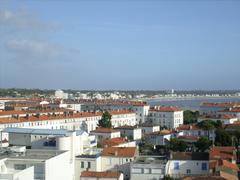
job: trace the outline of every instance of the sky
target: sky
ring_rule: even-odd
[[[198,1],[182,0],[178,1],[172,0],[168,1],[146,0],[113,1],[107,0],[85,0],[81,1],[73,0],[34,0],[30,1],[24,0],[12,1],[0,0],[0,88],[23,88],[97,90],[164,90],[170,89],[193,90],[204,89],[208,90],[225,89],[240,89],[240,1],[234,0],[220,0]]]

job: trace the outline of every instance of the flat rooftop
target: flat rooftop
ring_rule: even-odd
[[[8,158],[8,160],[35,160],[44,161],[54,157],[58,155],[66,152],[67,151],[52,150],[48,150],[40,149],[42,150],[27,149],[24,153],[14,152],[6,148],[2,148],[1,150],[0,148],[0,159]]]
[[[66,136],[69,132],[73,132],[74,131],[69,131],[65,129],[43,129],[27,128],[6,128],[2,130],[2,132],[11,133],[23,134],[40,135],[49,135],[62,136]],[[81,135],[86,131],[81,130],[77,130],[76,133],[76,135]]]

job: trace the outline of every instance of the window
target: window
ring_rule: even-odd
[[[179,162],[174,162],[174,170],[179,170]]]
[[[207,170],[207,163],[202,163],[202,170]]]
[[[26,169],[26,164],[14,164],[14,169],[17,170],[22,170]]]
[[[186,172],[187,174],[191,174],[191,170],[189,169],[187,169]]]
[[[81,162],[81,168],[84,168],[84,162]]]
[[[88,162],[88,168],[91,168],[91,162]]]

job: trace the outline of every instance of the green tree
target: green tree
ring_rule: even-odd
[[[172,138],[170,141],[170,145],[169,145],[171,150],[174,151],[178,151],[182,152],[186,151],[187,147],[187,144],[183,141],[176,138]]]
[[[216,125],[216,123],[214,121],[210,120],[206,120],[202,121],[198,123],[197,122],[197,126],[207,131],[208,133],[208,140],[209,138],[209,132],[214,129],[215,129]]]
[[[232,144],[232,139],[230,133],[222,129],[218,129],[217,131],[216,129],[215,135],[216,133],[215,141],[215,145],[222,146],[231,146]]]
[[[194,111],[186,110],[186,112],[185,110],[183,114],[184,118],[184,124],[189,124],[196,123],[199,116],[199,111]]]
[[[197,147],[197,151],[204,152],[209,149],[212,144],[212,141],[211,141],[204,137],[201,137],[195,144],[196,149]]]
[[[107,128],[112,128],[111,117],[113,116],[107,111],[103,113],[102,117],[98,122],[98,127]]]

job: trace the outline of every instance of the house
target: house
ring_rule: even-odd
[[[154,156],[138,156],[131,164],[131,179],[136,180],[148,180],[159,179],[163,179],[165,174],[166,159],[162,158],[164,157]]]
[[[214,140],[215,138],[215,130],[213,129],[214,130],[210,130],[208,131],[203,129],[199,127],[195,124],[185,124],[187,125],[183,125],[179,126],[176,130],[178,131],[178,136],[190,136],[201,137],[201,136],[209,138],[207,137],[209,137],[210,140]]]
[[[186,176],[204,175],[208,175],[209,165],[209,155],[208,153],[194,152],[171,152],[170,155],[170,157],[166,165],[166,175],[168,175],[174,178],[180,178]]]
[[[162,131],[155,132],[145,135],[145,142],[146,144],[159,145],[167,145],[170,141],[172,134],[172,132],[168,130],[160,130]]]
[[[95,135],[97,139],[98,140],[102,140],[116,138],[120,137],[120,131],[114,129],[108,128],[99,128],[90,132],[91,135]]]
[[[116,128],[115,129],[119,131],[120,131],[122,137],[126,137],[125,136],[130,140],[136,140],[140,141],[142,137],[142,132],[141,128],[140,128],[136,126],[121,126]]]
[[[211,148],[209,152],[209,156],[210,160],[220,160],[218,159],[226,160],[233,163],[236,163],[237,159],[237,154],[236,156],[237,150],[235,147],[231,146],[215,146]]]
[[[102,170],[102,164],[101,151],[99,151],[95,149],[91,149],[91,150],[84,152],[84,154],[79,155],[75,156],[75,180],[79,180],[79,176],[78,175],[82,173],[84,171],[88,171],[101,172]]]
[[[130,178],[130,164],[135,158],[138,154],[137,148],[135,147],[109,147],[107,148],[103,148],[102,155],[102,171],[111,170],[115,171],[119,171],[123,172],[125,180]]]
[[[155,132],[160,131],[160,126],[158,125],[145,124],[147,123],[141,125],[142,132],[142,135],[149,134]]]
[[[107,179],[112,180],[123,180],[124,178],[123,179],[123,174],[119,172],[106,171],[104,172],[88,171],[84,171],[81,173],[80,180],[109,180]]]
[[[161,127],[165,127],[169,129],[174,129],[178,127],[182,124],[183,124],[183,110],[180,109],[175,107],[163,107],[157,106],[149,109],[149,114],[148,118],[150,123],[153,124],[160,125]]]

